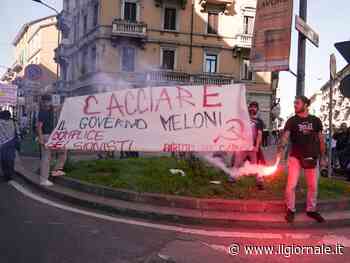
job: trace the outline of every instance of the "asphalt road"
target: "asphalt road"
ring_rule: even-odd
[[[116,222],[65,210],[33,199],[6,183],[0,183],[0,263],[101,263],[148,262],[152,263],[165,262],[187,262],[191,263],[222,262],[244,262],[251,263],[264,262],[268,263],[281,262],[330,262],[335,263],[350,262],[350,229],[296,230],[269,230],[268,226],[264,229],[206,229],[219,234],[209,236],[197,234],[196,230],[187,226],[188,231],[177,232],[155,227],[147,227],[136,225],[133,220],[124,223]],[[287,257],[293,244],[296,254],[300,253],[301,246],[312,246],[315,253],[322,244],[329,245],[334,250],[337,243],[344,245],[344,249],[338,248],[344,255],[293,255]],[[273,246],[274,251],[272,256],[257,250],[250,255],[247,250],[247,245],[258,246]],[[228,249],[233,243],[233,250],[240,246],[240,251],[235,256],[228,254]],[[275,255],[279,245],[285,255]]]

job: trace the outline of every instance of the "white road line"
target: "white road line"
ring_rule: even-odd
[[[220,231],[200,229],[194,229],[176,226],[167,225],[144,222],[130,219],[126,219],[103,215],[64,205],[60,204],[37,195],[23,187],[23,186],[14,181],[8,183],[24,195],[32,199],[47,205],[67,211],[87,216],[110,221],[114,222],[121,223],[143,227],[151,228],[161,230],[178,232],[186,234],[199,235],[204,236],[226,238],[237,238],[260,239],[283,239],[287,236],[292,238],[303,239],[307,239],[311,238],[311,234],[293,233],[290,234],[286,233],[282,234],[270,233],[254,233],[244,232],[224,231]]]

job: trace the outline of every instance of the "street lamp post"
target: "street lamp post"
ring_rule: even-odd
[[[298,42],[298,56],[297,77],[297,81],[296,94],[297,96],[302,95],[304,95],[305,91],[305,75],[306,53],[306,37],[300,32],[299,31]],[[300,0],[300,7],[299,14],[300,18],[304,20],[306,23],[307,19],[307,0]]]
[[[33,0],[31,1],[36,2],[44,6],[53,11],[57,14],[57,25],[59,22],[58,20],[60,19],[59,16],[60,12],[58,10],[51,6],[41,0]],[[56,75],[56,79],[58,82],[59,78],[59,65],[57,62]],[[58,28],[58,35],[57,48],[59,47],[60,43],[60,31]]]

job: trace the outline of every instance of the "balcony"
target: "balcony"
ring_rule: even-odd
[[[61,31],[62,33],[63,38],[68,38],[70,31],[70,25],[72,25],[72,17],[70,13],[64,10],[62,12],[57,15],[57,29]]]
[[[202,73],[204,74],[199,74],[193,75],[191,76],[192,82],[193,84],[198,85],[212,84],[213,85],[225,85],[230,84],[234,82],[234,78],[231,76],[222,75],[216,74]]]
[[[152,71],[147,73],[147,81],[151,84],[160,85],[164,84],[165,85],[177,84],[184,85],[202,85],[206,84],[219,85],[224,85],[233,83],[234,79],[233,77],[224,75],[214,74],[189,74],[185,72],[167,71]]]
[[[65,51],[66,47],[66,45],[61,43],[54,51],[54,61],[58,64],[62,64],[67,63],[67,55]]]
[[[190,75],[184,72],[166,71],[152,71],[147,73],[147,80],[151,82],[162,83],[162,82],[167,83],[183,83],[185,84],[190,82]]]
[[[219,8],[221,8],[225,15],[229,15],[232,8],[231,8],[233,4],[233,0],[200,0],[201,10],[201,12],[208,12],[208,6],[215,6]]]
[[[139,41],[139,42],[144,44],[144,42],[147,36],[147,26],[145,23],[139,22],[132,22],[124,20],[117,19],[113,21],[112,28],[112,38],[115,42],[115,40],[119,40],[121,38],[129,38],[129,40]]]
[[[241,48],[245,48],[250,49],[252,46],[253,35],[249,34],[238,34],[236,37],[236,47]]]
[[[182,7],[180,8],[185,9],[188,1],[186,0],[177,0],[173,2],[179,3],[178,4]],[[165,1],[165,3],[168,1],[164,0],[154,0],[156,8],[157,7],[163,6],[162,5]]]

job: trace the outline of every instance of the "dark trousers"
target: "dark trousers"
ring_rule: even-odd
[[[14,176],[15,172],[15,147],[13,143],[11,142],[2,146],[0,151],[1,153],[1,163],[3,174],[6,180],[9,180]]]

